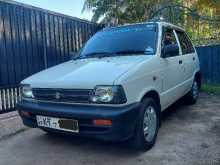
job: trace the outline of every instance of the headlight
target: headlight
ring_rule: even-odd
[[[121,104],[127,102],[126,97],[123,89],[122,86],[97,86],[91,94],[90,99],[91,102],[96,103],[102,103],[117,104]]]
[[[33,97],[32,87],[31,89],[30,85],[22,85],[22,97],[27,98],[33,98],[34,96]]]

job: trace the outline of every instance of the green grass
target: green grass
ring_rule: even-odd
[[[220,95],[220,84],[216,85],[208,84],[203,84],[201,89],[203,89],[201,90],[208,93]]]

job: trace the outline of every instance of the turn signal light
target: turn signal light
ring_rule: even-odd
[[[112,124],[112,120],[96,119],[98,120],[93,120],[93,124],[97,126],[111,126]]]

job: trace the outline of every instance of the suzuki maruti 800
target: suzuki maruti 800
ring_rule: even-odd
[[[38,128],[50,133],[67,133],[79,136],[91,137],[109,141],[120,141],[129,140],[137,149],[144,150],[150,149],[155,143],[161,120],[161,112],[182,97],[188,104],[194,104],[198,98],[199,90],[201,86],[201,77],[198,57],[195,49],[189,38],[183,29],[177,26],[164,22],[148,22],[103,29],[90,38],[80,51],[69,61],[50,68],[40,72],[28,78],[21,82],[22,90],[22,101],[18,104],[17,108],[24,124],[29,127]]]

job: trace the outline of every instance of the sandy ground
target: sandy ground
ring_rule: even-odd
[[[59,165],[63,164],[68,165],[145,165],[214,165],[220,165],[220,96],[209,95],[204,93],[202,93],[196,105],[192,106],[188,106],[178,103],[167,110],[163,113],[162,125],[160,129],[156,144],[153,149],[144,153],[135,151],[129,148],[126,142],[120,143],[108,143],[90,139],[83,138],[77,138],[70,136],[66,137],[58,136],[51,136],[38,129],[27,129],[21,126],[21,120],[17,117],[13,118],[14,123],[22,128],[22,131],[16,130],[13,134],[0,137],[0,165],[4,165],[8,164],[13,165],[37,165],[41,164],[48,165]],[[6,128],[7,125],[5,120],[5,126]],[[0,119],[1,123],[4,119]],[[8,118],[7,122],[11,122]]]

